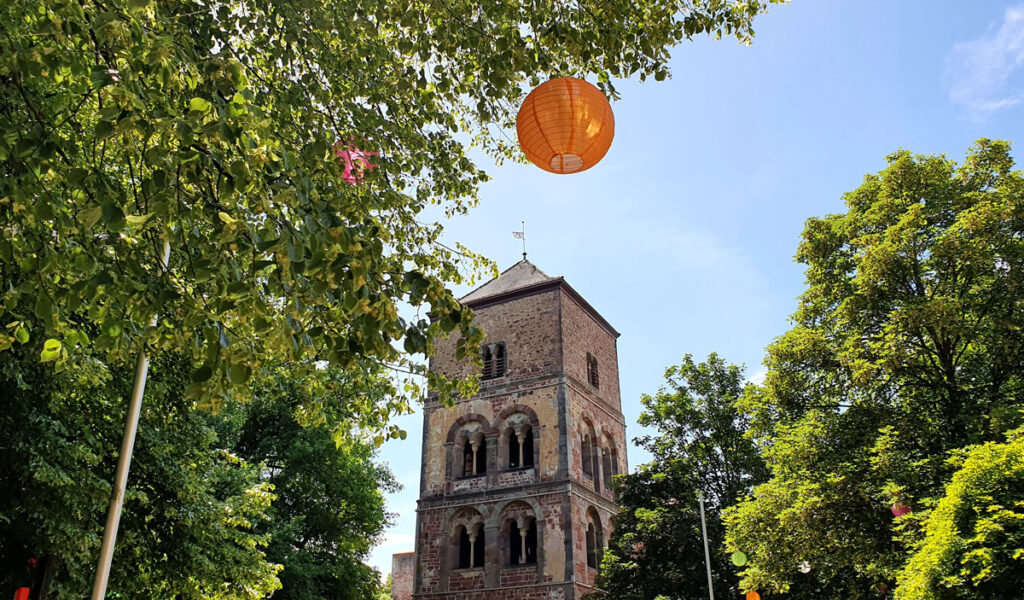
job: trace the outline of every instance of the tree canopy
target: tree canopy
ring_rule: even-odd
[[[700,0],[683,5],[673,0],[616,0],[597,4],[524,1],[429,2],[362,0],[349,2],[149,0],[13,0],[0,7],[0,252],[1,348],[28,342],[39,352],[48,338],[63,344],[46,355],[61,367],[96,368],[134,356],[139,349],[190,351],[199,362],[190,396],[216,402],[241,389],[260,362],[287,357],[308,370],[311,357],[349,368],[361,358],[430,377],[432,386],[449,389],[409,355],[428,351],[436,333],[460,330],[461,347],[475,347],[482,335],[448,289],[482,261],[472,252],[440,243],[441,226],[419,219],[427,205],[440,205],[447,214],[463,213],[473,204],[484,173],[468,159],[459,134],[469,135],[496,156],[514,153],[506,135],[526,86],[554,74],[594,74],[609,94],[612,77],[666,77],[670,46],[697,34],[730,35],[749,42],[752,19],[768,5],[762,0]],[[377,153],[378,168],[361,173],[361,184],[346,183],[344,163],[332,156],[336,144]],[[28,320],[39,323],[30,339],[8,329]],[[415,395],[416,378],[396,388],[398,396]],[[400,302],[422,312],[410,320],[399,315]],[[164,242],[171,247],[169,263],[160,264]]]
[[[600,576],[600,586],[615,600],[650,600],[661,595],[668,598],[703,598],[708,594],[698,495],[704,495],[715,593],[726,598],[738,594],[738,576],[725,551],[721,511],[766,478],[765,468],[752,442],[744,436],[747,429],[746,418],[737,411],[736,404],[744,389],[743,370],[712,353],[705,362],[697,363],[687,354],[680,365],[668,368],[665,373],[666,384],[654,395],[643,395],[640,424],[655,429],[656,435],[644,435],[635,441],[653,455],[653,461],[640,466],[636,472],[615,478],[620,510]]]
[[[165,354],[153,362],[111,575],[111,597],[257,599],[271,595],[288,599],[328,598],[369,599],[380,589],[380,574],[363,563],[387,523],[383,494],[396,485],[388,471],[374,462],[373,442],[356,428],[361,403],[349,401],[355,396],[388,394],[389,384],[380,369],[355,383],[338,369],[317,370],[307,376],[320,382],[297,381],[286,363],[260,369],[252,379],[251,401],[227,403],[216,415],[183,397],[194,364],[178,355]],[[0,364],[0,390],[6,402],[0,420],[0,482],[9,493],[0,498],[0,586],[29,585],[24,568],[30,558],[54,557],[55,571],[51,596],[56,599],[86,597],[95,571],[94,553],[99,543],[124,416],[124,396],[131,381],[128,369],[113,369],[109,380],[99,385],[84,385],[71,369],[57,374],[24,347],[17,347]],[[351,423],[349,430],[341,434],[334,424]],[[315,403],[323,406],[315,412],[306,409]]]
[[[354,407],[337,396],[387,394],[382,376],[370,380],[370,384],[358,387],[346,383],[340,370],[329,370],[320,374],[338,384],[338,392],[327,398],[326,412],[332,416],[319,423],[301,423],[301,409],[309,404],[304,387],[291,378],[287,368],[280,368],[254,388],[254,400],[240,407],[237,415],[225,414],[218,429],[235,453],[244,461],[260,466],[263,481],[272,487],[276,499],[267,510],[267,520],[255,524],[254,531],[267,535],[266,559],[281,566],[281,589],[272,597],[282,600],[372,600],[381,588],[381,574],[364,562],[389,523],[383,494],[399,488],[388,469],[374,463],[373,444],[355,437],[332,435],[331,423],[349,418],[345,413]]]
[[[278,588],[278,565],[266,559],[267,536],[255,530],[254,525],[266,519],[274,496],[272,484],[260,478],[258,464],[243,462],[218,440],[213,415],[196,409],[183,395],[193,364],[170,354],[154,360],[142,415],[111,577],[111,597],[167,599],[175,598],[233,600],[259,599]],[[0,498],[0,585],[5,589],[33,584],[24,579],[27,560],[53,556],[56,571],[49,596],[58,600],[87,597],[95,572],[95,558],[100,542],[126,410],[124,399],[132,378],[128,368],[113,368],[104,384],[88,385],[73,376],[73,369],[57,374],[35,354],[19,347],[0,361],[0,394],[5,400],[0,417],[0,482],[6,492]]]
[[[978,514],[1002,505],[995,490],[991,498],[963,494],[965,483],[996,476],[1013,490],[1016,474],[999,470],[1015,455],[1008,446],[999,460],[994,448],[1024,421],[1024,337],[1021,332],[1024,314],[1024,175],[1015,169],[1008,142],[981,139],[959,165],[945,156],[918,156],[902,150],[888,157],[888,166],[844,197],[848,212],[808,220],[796,258],[806,266],[807,285],[791,329],[768,348],[765,386],[748,390],[741,406],[752,417],[752,437],[763,450],[772,478],[726,514],[730,549],[744,550],[752,559],[744,574],[744,588],[773,592],[788,590],[804,576],[797,567],[806,560],[827,598],[877,598],[894,589],[898,598],[937,597],[915,592],[931,574],[910,572],[927,563],[962,584],[949,598],[998,598],[1011,573],[1020,571],[1021,548],[977,528],[962,568],[931,564],[937,539],[950,540],[950,512],[956,510],[958,533],[968,536],[974,519],[991,523]],[[982,577],[970,565],[992,564]]]

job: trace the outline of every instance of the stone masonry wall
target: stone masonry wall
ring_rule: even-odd
[[[482,381],[479,394],[448,407],[429,399],[424,409],[424,434],[420,498],[417,520],[414,589],[415,600],[577,600],[592,587],[597,572],[586,563],[586,522],[596,517],[606,544],[614,524],[615,501],[603,483],[603,462],[599,462],[597,478],[583,475],[582,435],[592,435],[597,449],[617,448],[617,472],[626,472],[625,429],[620,407],[615,336],[595,320],[562,286],[476,308],[475,315],[491,342],[505,342],[508,369],[504,377]],[[520,518],[537,519],[537,565],[511,565],[507,523]],[[483,566],[459,569],[456,532],[461,527],[482,531],[485,555]],[[509,467],[508,431],[527,422],[533,433],[534,458],[532,467]],[[430,368],[448,376],[464,376],[472,366],[454,359],[455,338],[435,339],[436,353]],[[461,442],[482,437],[486,440],[486,474],[463,476]],[[598,359],[600,386],[588,383],[585,359],[588,352]]]
[[[619,383],[616,338],[591,317],[570,295],[564,293],[560,295],[564,370],[567,375],[585,384],[593,390],[595,396],[617,412],[621,410],[619,391]],[[587,352],[598,358],[599,387],[590,386],[587,377],[586,358]]]
[[[409,553],[394,554],[391,573],[392,577],[391,588],[391,596],[392,600],[412,600],[412,596],[414,589],[415,552],[407,552]]]
[[[507,353],[507,376],[490,381],[494,383],[501,383],[555,373],[561,370],[561,350],[558,332],[560,302],[558,289],[514,299],[499,305],[488,306],[474,311],[476,323],[486,332],[488,342],[505,342]],[[449,376],[466,376],[474,367],[467,361],[456,361],[455,356],[456,335],[435,339],[436,351],[430,362],[431,370]]]

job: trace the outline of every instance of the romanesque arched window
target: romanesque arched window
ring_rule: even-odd
[[[461,468],[459,472],[462,477],[468,477],[482,475],[486,474],[487,466],[487,445],[485,436],[482,432],[478,431],[473,433],[464,435],[459,437],[461,448]]]
[[[499,519],[500,527],[500,546],[502,550],[502,559],[504,564],[510,566],[518,566],[536,564],[538,553],[538,526],[535,507],[523,500],[513,500],[502,508]]]
[[[514,566],[518,565],[537,564],[537,528],[536,519],[528,518],[519,520],[511,519],[508,522],[509,535],[508,539],[509,543],[508,555],[509,559],[509,564]]]
[[[532,466],[534,462],[533,449],[534,442],[533,437],[533,428],[526,424],[522,424],[508,429],[508,466],[510,469],[515,468]]]
[[[587,526],[586,535],[586,555],[588,567],[595,568],[597,567],[596,551],[596,531],[593,523],[589,522]]]
[[[586,517],[587,528],[586,533],[586,554],[588,567],[594,568],[598,568],[602,558],[603,550],[603,534],[600,517],[594,507],[591,507],[587,510]]]
[[[504,342],[486,343],[482,348],[482,352],[483,370],[480,378],[484,380],[502,377],[506,374],[507,359],[506,352],[506,347]]]
[[[602,456],[603,478],[604,486],[606,490],[610,490],[613,472],[611,449],[602,449],[601,452]]]
[[[593,465],[591,460],[592,452],[592,446],[590,436],[584,432],[582,441],[581,460],[583,473],[592,477],[594,476]]]
[[[458,568],[470,568],[472,563],[473,547],[473,543],[470,539],[468,532],[465,526],[459,525],[459,537]]]
[[[468,526],[461,524],[457,526],[458,552],[458,568],[462,569],[471,568],[479,568],[483,566],[484,562],[485,533],[481,522]]]

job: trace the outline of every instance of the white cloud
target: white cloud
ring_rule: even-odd
[[[1019,105],[1024,103],[1024,4],[1019,4],[1006,9],[1002,21],[993,23],[985,35],[974,40],[955,44],[946,62],[946,75],[950,100],[956,103],[965,105],[975,117],[981,118],[999,110]]]
[[[760,370],[748,378],[746,382],[754,384],[759,385],[763,384],[766,378],[768,372],[767,368],[761,368]]]

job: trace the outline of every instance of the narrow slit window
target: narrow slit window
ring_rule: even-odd
[[[603,462],[603,482],[606,490],[611,490],[611,481],[613,473],[612,458],[611,452],[606,450],[603,454],[602,458]]]
[[[598,362],[596,357],[589,353],[587,355],[587,376],[588,382],[596,388],[599,388],[599,381]]]
[[[588,567],[597,568],[596,541],[595,529],[593,523],[589,523],[587,528],[586,537],[586,555]]]
[[[508,465],[510,469],[518,468],[520,465],[520,443],[517,435],[514,430],[509,432],[508,455],[509,459],[509,463]]]
[[[474,455],[471,442],[466,440],[464,447],[463,458],[463,476],[469,476],[474,474]]]
[[[513,566],[521,564],[523,557],[522,558],[523,539],[518,524],[513,520],[510,525],[510,532],[509,539],[510,543],[509,547],[510,555],[510,562]]]

